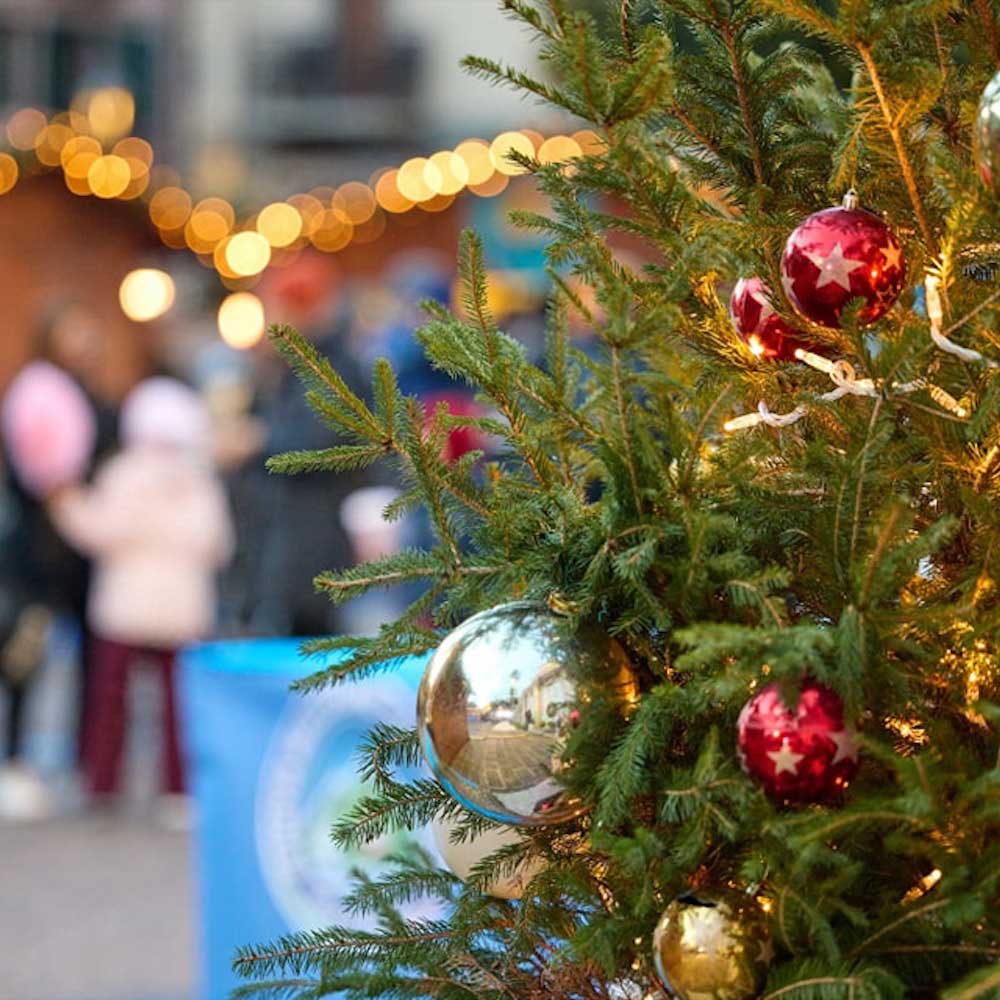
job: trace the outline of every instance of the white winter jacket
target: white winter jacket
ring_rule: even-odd
[[[105,462],[91,488],[75,488],[62,492],[51,502],[54,522],[70,543],[96,561],[88,598],[88,619],[95,633],[105,638],[150,647],[174,648],[210,634],[216,615],[216,573],[231,556],[233,544],[231,519],[223,489],[213,473],[180,450],[161,446],[132,446]]]

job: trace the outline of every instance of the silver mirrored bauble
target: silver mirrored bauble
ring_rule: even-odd
[[[567,764],[562,759],[564,739],[581,718],[597,689],[628,706],[638,698],[636,682],[623,647],[601,631],[584,629],[570,635],[565,620],[540,603],[518,602],[498,606],[468,618],[444,639],[429,662],[419,691],[417,711],[419,739],[429,766],[444,788],[464,807],[500,822],[523,826],[542,826],[571,820],[585,809],[581,801],[567,792],[560,778]]]
[[[996,193],[1000,193],[1000,73],[997,73],[987,85],[980,100],[974,128],[974,138],[975,160],[980,176],[985,185]]]

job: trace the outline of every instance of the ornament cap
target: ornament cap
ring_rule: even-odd
[[[850,210],[856,209],[858,206],[858,195],[856,190],[852,186],[844,195],[841,203],[843,208]]]

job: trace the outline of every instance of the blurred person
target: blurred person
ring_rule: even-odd
[[[342,617],[325,595],[315,593],[312,580],[323,571],[345,567],[352,561],[350,540],[338,514],[344,497],[370,480],[366,472],[285,476],[260,476],[260,550],[250,602],[250,628],[258,634],[312,636],[342,632]],[[311,341],[322,355],[334,360],[336,369],[355,393],[366,397],[368,383],[350,347],[350,310],[329,261],[319,255],[306,253],[287,269],[271,271],[259,288],[269,321],[292,325]],[[335,435],[308,406],[302,384],[283,360],[272,354],[259,358],[265,368],[257,413],[265,425],[265,457],[295,450],[324,449],[336,443]]]
[[[174,690],[175,656],[180,647],[208,636],[216,625],[216,576],[233,549],[232,525],[224,493],[210,462],[211,428],[207,410],[196,393],[175,379],[155,376],[139,384],[123,402],[120,425],[123,448],[98,470],[93,486],[68,487],[54,496],[50,506],[56,526],[76,548],[96,562],[87,602],[87,615],[94,637],[83,762],[90,793],[99,801],[118,792],[125,735],[128,679],[137,661],[147,660],[158,669],[163,689],[164,791],[175,796],[185,791]]]
[[[74,478],[86,478],[96,456],[112,448],[115,435],[114,410],[99,401],[93,387],[103,362],[103,343],[98,320],[86,307],[76,303],[56,306],[40,322],[29,358],[7,388],[4,399],[3,537],[0,553],[0,677],[7,696],[6,742],[0,776],[0,817],[33,818],[47,814],[53,805],[43,782],[24,762],[25,713],[31,689],[45,657],[51,624],[60,616],[82,624],[89,573],[88,561],[72,550],[55,530],[45,504],[45,494],[75,462]],[[88,659],[85,637],[80,653],[81,692]],[[17,437],[25,423],[31,423],[23,443]],[[70,455],[86,441],[86,454]],[[27,422],[15,409],[28,413]]]

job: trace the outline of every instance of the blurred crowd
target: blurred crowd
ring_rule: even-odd
[[[0,522],[0,732],[4,739],[0,776],[0,820],[38,818],[66,808],[112,808],[120,792],[131,680],[138,670],[158,680],[163,815],[183,815],[185,782],[175,692],[178,650],[213,637],[294,636],[371,632],[394,614],[405,595],[373,594],[337,609],[311,586],[315,575],[426,541],[427,525],[418,517],[388,524],[380,516],[397,491],[386,471],[271,477],[263,467],[267,457],[287,451],[328,447],[334,437],[309,408],[298,382],[265,340],[249,352],[234,352],[218,342],[155,360],[154,370],[115,405],[97,394],[105,344],[98,321],[81,303],[64,302],[38,318],[31,354],[0,399],[3,458]],[[377,280],[342,280],[325,259],[305,255],[290,268],[269,272],[257,290],[271,320],[293,324],[329,358],[354,391],[366,398],[371,362],[380,355],[391,359],[404,392],[421,398],[428,410],[445,401],[453,413],[478,413],[475,397],[428,366],[413,336],[425,299],[451,304],[454,274],[446,262],[416,254],[392,261]],[[36,682],[55,657],[71,677],[71,705],[64,717],[62,779],[71,772],[73,795],[54,794],[51,768],[34,766],[28,743],[30,706]],[[531,353],[541,350],[543,306],[537,295],[514,295],[503,310]],[[448,443],[448,459],[491,443],[461,430]]]

